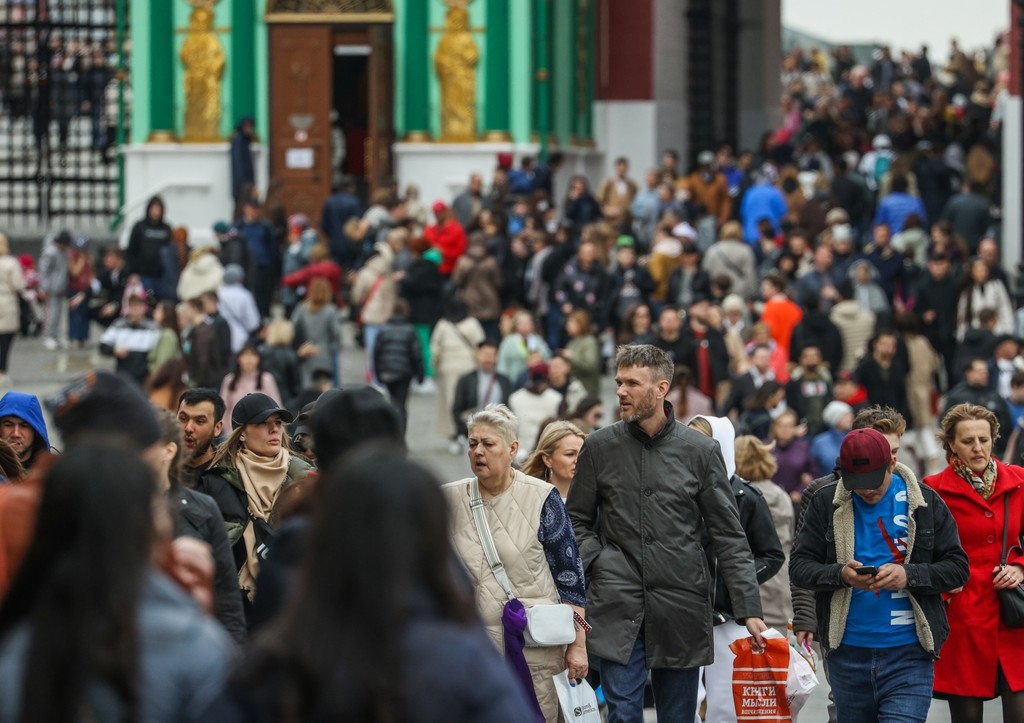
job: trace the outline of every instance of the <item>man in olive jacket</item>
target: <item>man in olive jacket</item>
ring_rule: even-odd
[[[588,651],[598,659],[611,722],[642,720],[644,686],[650,669],[659,719],[685,721],[695,719],[699,667],[713,660],[711,581],[700,541],[705,527],[715,542],[720,574],[724,577],[736,619],[747,624],[757,650],[764,647],[762,611],[753,560],[735,505],[726,471],[715,441],[678,422],[665,399],[674,367],[668,355],[652,345],[629,345],[618,349],[616,383],[622,421],[591,434],[582,447],[567,504],[588,579],[587,614],[594,631],[588,636]]]

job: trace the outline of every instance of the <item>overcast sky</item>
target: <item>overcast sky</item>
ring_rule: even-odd
[[[997,31],[1009,29],[1009,8],[1012,0],[887,0],[782,0],[783,25],[806,32],[833,42],[888,42],[894,50],[918,48],[922,43],[930,45],[930,55],[933,60],[944,60],[948,55],[950,38],[957,37],[963,48],[990,46]]]

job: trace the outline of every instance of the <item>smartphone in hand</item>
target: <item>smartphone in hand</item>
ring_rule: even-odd
[[[862,566],[855,568],[855,572],[859,575],[873,576],[878,574],[878,568],[875,566]]]

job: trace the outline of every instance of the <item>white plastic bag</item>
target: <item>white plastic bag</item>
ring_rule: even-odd
[[[791,645],[790,650],[789,666],[786,689],[791,714],[795,721],[798,714],[819,682],[816,675],[817,660],[813,650],[804,650]]]
[[[579,681],[569,680],[567,669],[552,677],[563,714],[566,723],[601,723],[601,716],[597,699],[595,692],[585,679]]]

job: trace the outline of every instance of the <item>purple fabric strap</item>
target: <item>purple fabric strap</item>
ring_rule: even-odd
[[[537,722],[542,723],[546,720],[540,708],[534,688],[532,677],[524,655],[525,643],[524,632],[527,625],[527,619],[525,607],[519,599],[513,599],[504,605],[502,616],[503,638],[506,660],[513,670],[534,710]]]

